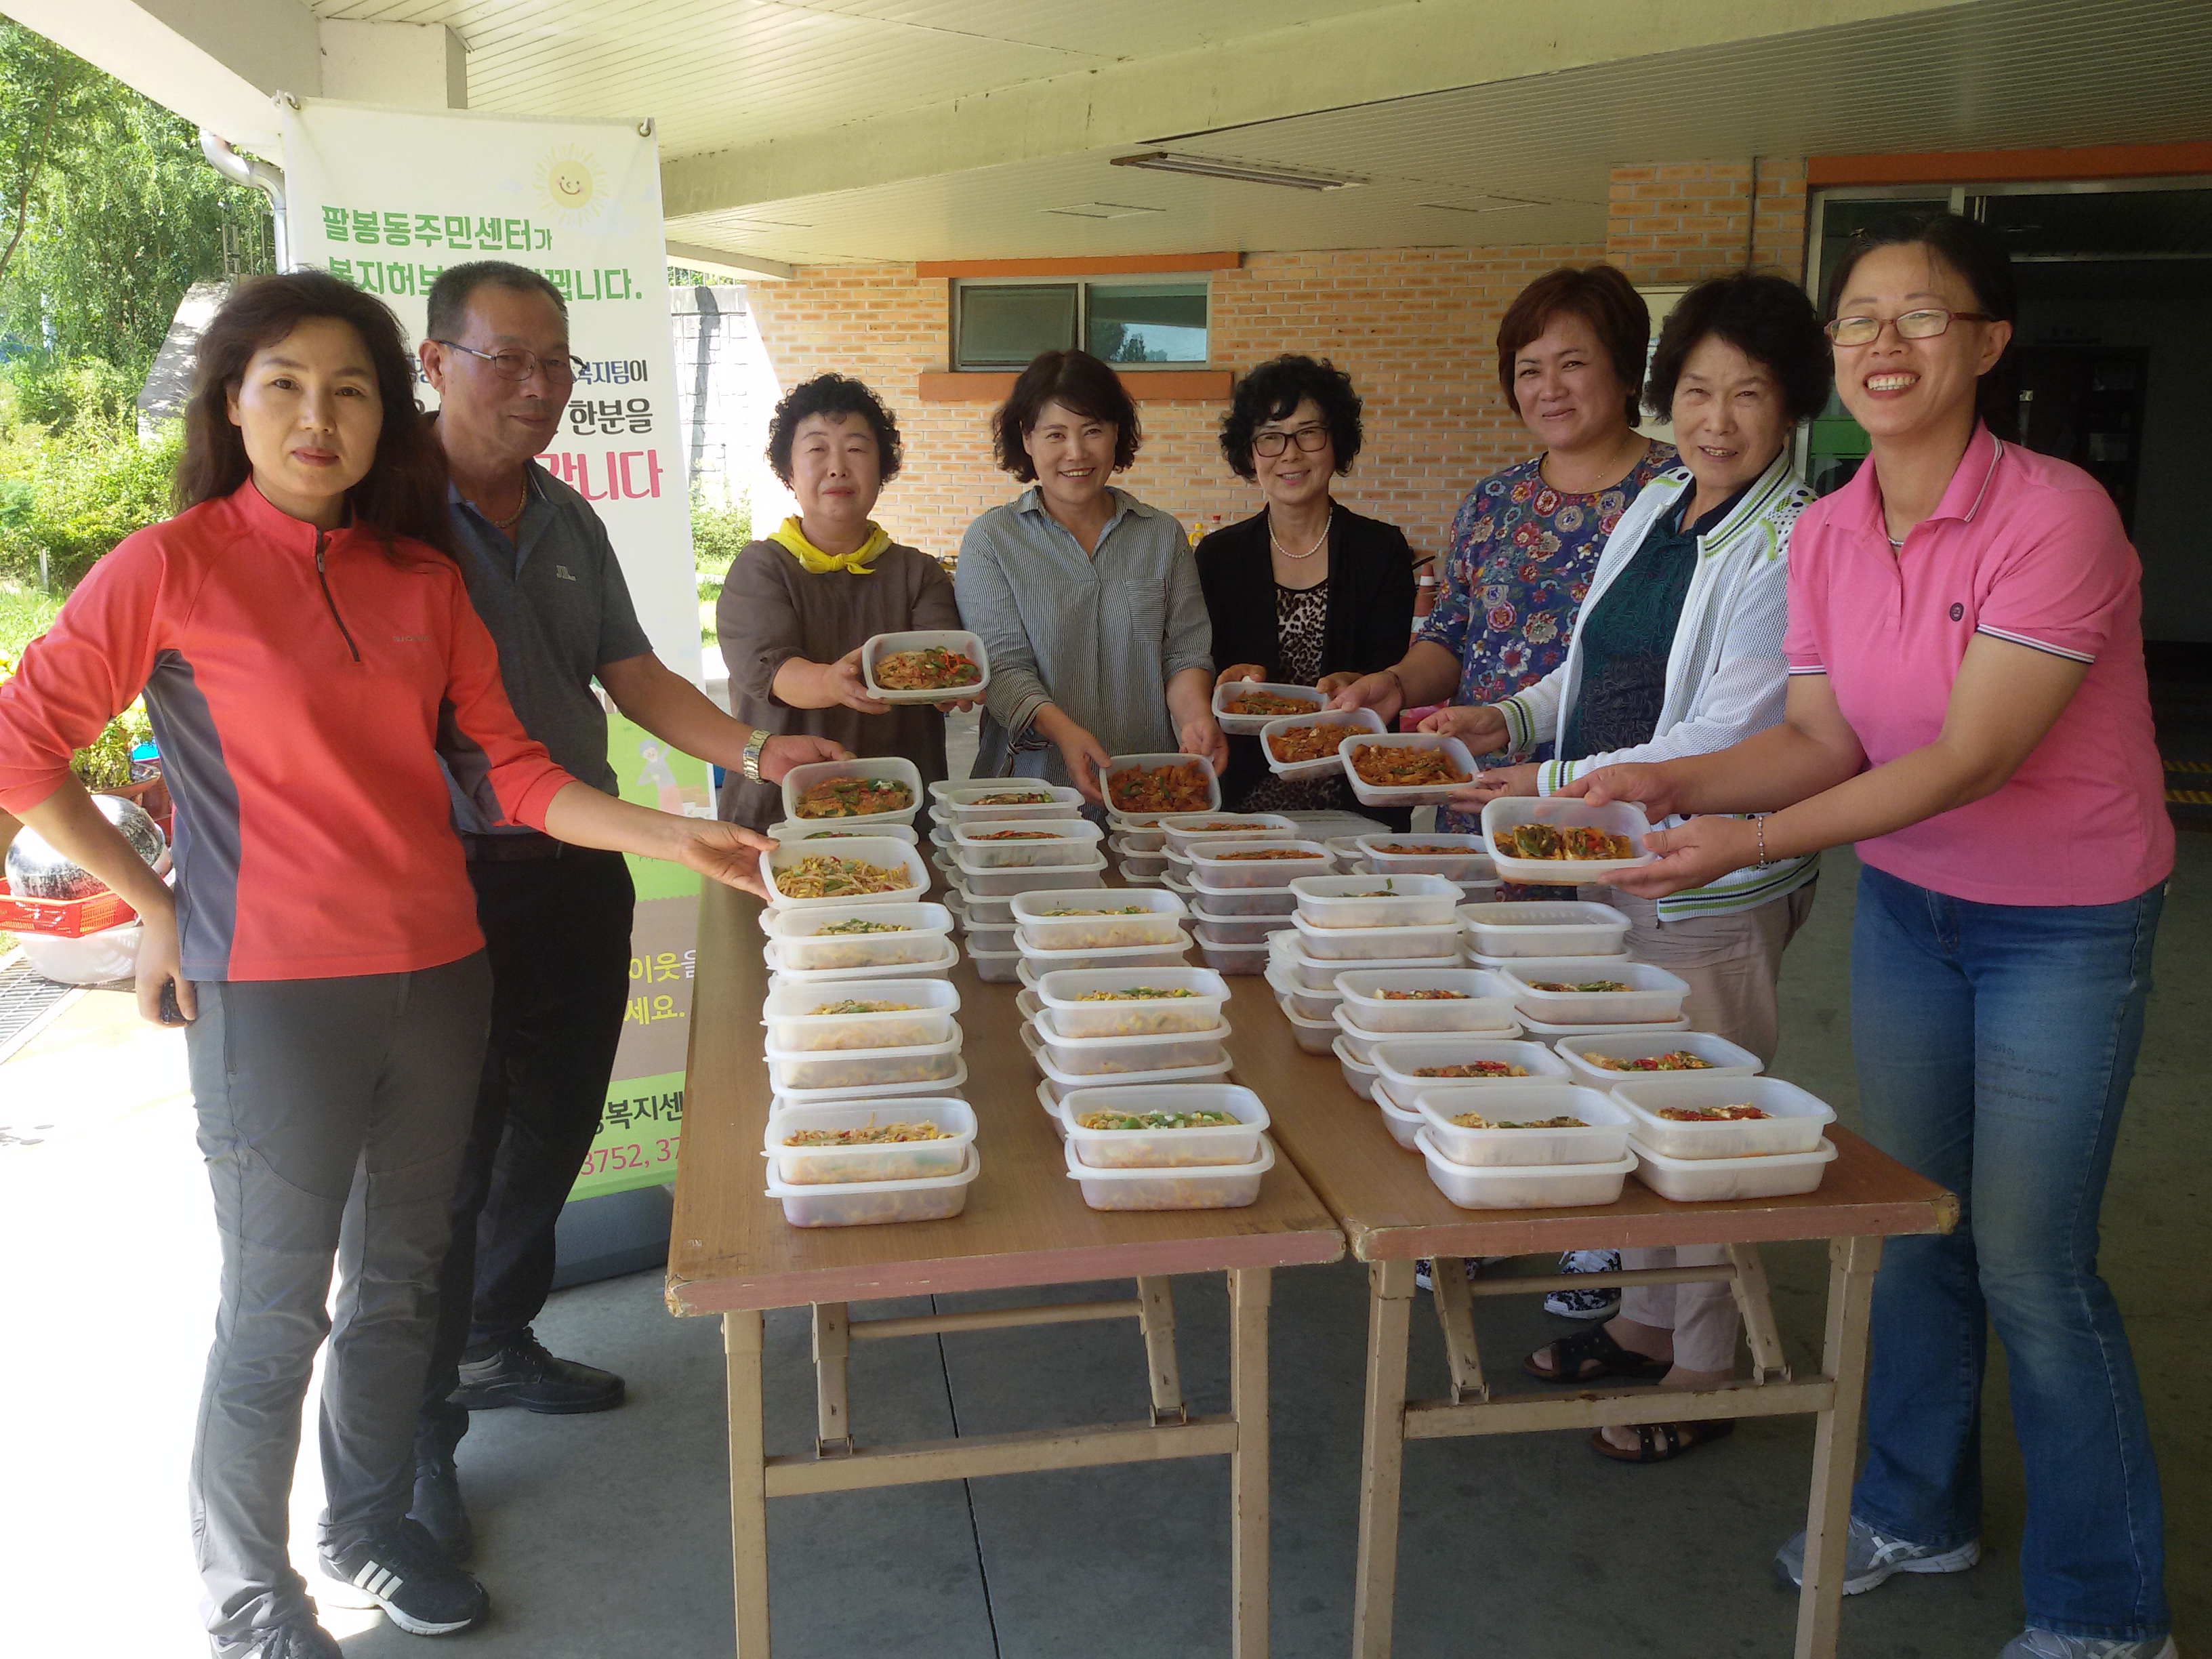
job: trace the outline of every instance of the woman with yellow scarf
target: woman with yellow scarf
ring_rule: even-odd
[[[806,733],[840,744],[857,757],[902,756],[915,762],[926,784],[947,776],[943,710],[934,704],[889,706],[867,696],[859,660],[862,643],[878,633],[961,627],[951,579],[935,558],[895,542],[869,518],[880,490],[899,471],[902,445],[896,421],[866,384],[827,373],[793,388],[775,407],[767,457],[801,509],[767,538],[749,544],[734,561],[716,607],[717,629],[731,687],[733,715],[774,734]],[[719,805],[721,817],[759,830],[783,817],[780,788],[732,775],[725,779]],[[965,711],[972,702],[947,698],[951,706]]]

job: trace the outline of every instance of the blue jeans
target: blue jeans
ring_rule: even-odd
[[[1945,1550],[1980,1534],[1980,1392],[1991,1324],[2007,1352],[2013,1418],[2025,1465],[2028,1507],[2021,1565],[2028,1625],[2069,1636],[2150,1640],[2167,1633],[2160,1490],[2132,1358],[2112,1295],[2096,1271],[2100,1206],[2142,1029],[2162,886],[2124,902],[2094,907],[2004,907],[1960,901],[1868,868],[1860,884],[1852,957],[1852,1035],[1866,1133],[1875,1145],[1961,1197],[1962,1222],[1952,1235],[1891,1240],[1874,1289],[1868,1462],[1854,1489],[1854,1515],[1887,1535]]]

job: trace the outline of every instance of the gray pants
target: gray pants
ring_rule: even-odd
[[[229,1643],[305,1611],[306,1583],[289,1565],[288,1512],[304,1399],[318,1346],[331,1339],[319,1430],[326,1500],[321,1541],[337,1550],[404,1517],[411,1494],[413,1431],[434,1327],[439,1269],[449,1237],[451,1199],[472,1114],[489,1019],[490,975],[482,953],[416,973],[314,980],[200,983],[198,1020],[186,1030],[190,1070],[222,1244],[222,1291],[197,1426],[190,1481],[191,1516],[208,1631]],[[340,1280],[334,1316],[325,1311],[334,1260]]]

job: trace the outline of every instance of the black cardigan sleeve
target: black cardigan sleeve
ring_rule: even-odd
[[[1280,672],[1273,574],[1267,541],[1265,513],[1208,534],[1195,550],[1202,590],[1213,630],[1212,654],[1217,672],[1243,662],[1261,664],[1271,680]]]
[[[1325,626],[1322,672],[1373,672],[1395,665],[1405,655],[1410,639],[1416,588],[1412,551],[1404,533],[1394,525],[1345,512],[1339,546],[1332,554],[1331,588]]]

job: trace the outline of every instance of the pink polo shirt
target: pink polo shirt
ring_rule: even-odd
[[[2096,905],[2129,900],[2166,878],[2175,848],[2148,695],[2141,632],[2139,562],[2103,489],[2079,467],[1999,441],[1979,425],[1936,511],[1891,553],[1873,465],[1799,517],[1790,545],[1786,655],[1791,674],[1824,672],[1871,765],[1881,765],[1938,738],[1962,656],[1977,631],[2089,665],[2066,709],[2008,781],[1989,797],[1856,846],[1863,862],[1903,880],[1966,901],[2006,905]]]

